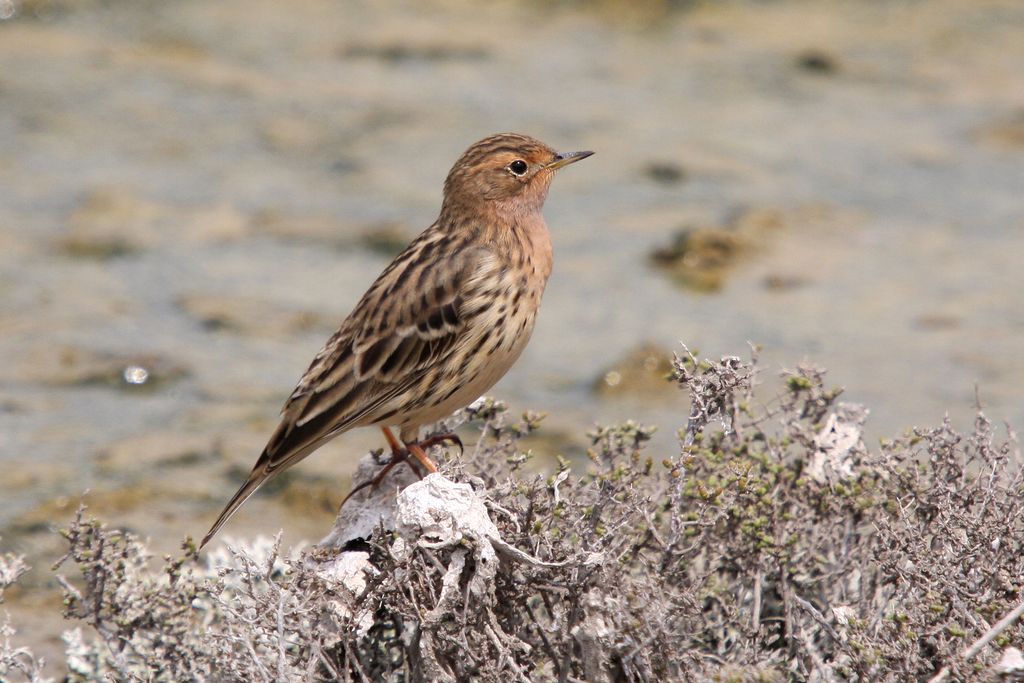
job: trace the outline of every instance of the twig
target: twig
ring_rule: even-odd
[[[542,641],[543,646],[548,655],[551,659],[552,663],[557,663],[559,656],[547,635],[545,628],[537,617],[535,611],[531,606],[528,599],[524,604],[528,614],[536,627]]]
[[[543,567],[554,568],[563,567],[572,563],[568,560],[560,562],[545,562],[534,557],[497,537],[492,537],[488,539],[495,550],[510,558],[535,567]],[[596,553],[591,553],[591,555],[596,555]]]
[[[811,603],[794,592],[792,596],[797,605],[810,615],[829,635],[833,640],[838,641],[839,637],[831,625],[818,609]]]
[[[284,611],[285,607],[285,591],[278,589],[278,595],[276,615],[278,643],[278,660],[277,665],[279,678],[283,679],[286,674],[287,662],[285,644],[286,641],[285,634]],[[268,583],[273,584],[268,575]],[[279,533],[278,539],[281,537]]]
[[[762,592],[762,572],[758,571],[755,576],[753,602],[751,625],[755,638],[756,638],[760,631],[760,623]]]
[[[345,644],[347,651],[353,653],[351,660],[352,665],[355,669],[363,683],[370,683],[371,681],[368,673],[365,669],[358,653],[359,652],[357,643],[351,636],[347,636]]]
[[[484,628],[485,632],[491,640],[497,650],[501,653],[501,657],[516,675],[516,679],[525,683],[531,683],[525,675],[521,668],[515,660],[510,648],[503,643],[491,625],[487,624]]]

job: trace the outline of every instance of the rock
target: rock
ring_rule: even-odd
[[[822,207],[808,205],[796,209],[785,215],[779,210],[767,207],[745,208],[738,211],[732,216],[729,222],[730,229],[753,240],[769,237],[769,233],[779,230],[786,226],[789,221],[799,222],[813,218],[817,215],[824,213]]]
[[[656,249],[651,255],[652,263],[666,270],[676,282],[689,289],[706,292],[718,291],[723,287],[727,272],[748,246],[742,237],[727,229],[711,227],[688,227],[677,232],[668,246]]]
[[[350,245],[355,230],[353,226],[326,214],[292,213],[276,209],[265,209],[255,213],[252,219],[253,230],[258,234],[275,238],[307,242],[319,242],[338,247],[345,247]]]
[[[490,51],[481,45],[473,44],[456,45],[450,42],[434,43],[422,42],[418,44],[405,38],[395,41],[384,41],[377,43],[356,43],[342,48],[339,52],[342,57],[354,59],[373,59],[391,63],[414,62],[475,62],[484,60],[490,56]]]
[[[360,233],[359,240],[362,246],[383,256],[393,257],[408,245],[412,238],[400,225],[392,223],[382,223],[366,227]]]
[[[660,347],[652,343],[645,343],[629,352],[600,375],[593,383],[593,392],[601,396],[618,396],[622,395],[641,396],[661,396],[675,391],[675,385],[666,379],[672,370],[670,354]]]
[[[141,513],[142,518],[151,519],[157,508],[181,508],[185,503],[181,497],[186,486],[182,485],[173,490],[165,486],[163,482],[155,483],[142,481],[126,487],[82,490],[49,499],[15,518],[5,531],[13,537],[31,534],[51,534],[54,528],[63,524],[74,515],[74,510],[84,502],[93,514],[110,519],[115,523],[123,524],[126,517],[133,513]],[[130,515],[137,519],[140,514]]]
[[[822,50],[816,49],[808,49],[798,54],[794,59],[794,63],[800,70],[822,75],[832,75],[838,72],[839,68],[838,62],[834,56]]]
[[[696,226],[686,227],[676,232],[670,244],[654,250],[650,256],[651,263],[665,270],[681,286],[700,292],[716,292],[724,286],[726,277],[740,260],[766,241],[770,233],[782,227],[784,223],[781,212],[771,209],[761,208],[741,211],[726,226]]]
[[[774,292],[782,292],[797,289],[805,286],[809,283],[807,279],[798,275],[789,275],[774,273],[766,276],[762,282],[764,289]]]
[[[216,435],[190,433],[177,430],[153,431],[119,440],[98,453],[95,459],[98,473],[122,480],[133,474],[141,474],[144,478],[153,477],[156,470],[188,467],[217,459],[221,450],[220,440]]]
[[[643,175],[648,178],[658,183],[668,185],[678,184],[686,179],[687,175],[684,169],[680,166],[672,162],[660,161],[651,161],[643,169]]]
[[[116,187],[106,187],[88,193],[69,217],[70,233],[59,241],[60,249],[69,256],[87,258],[104,259],[127,255],[153,246],[152,237],[146,227],[158,220],[159,210],[155,204],[144,200],[126,188]]]
[[[253,227],[257,233],[277,238],[307,242],[322,243],[338,249],[348,249],[359,246],[391,258],[407,245],[413,236],[405,231],[401,225],[389,222],[359,224],[342,221],[328,215],[287,213],[277,210],[262,210],[253,217]]]
[[[923,331],[942,331],[958,329],[962,326],[962,321],[960,317],[955,315],[939,312],[934,312],[920,315],[914,318],[912,322],[914,328]]]
[[[273,305],[265,300],[248,297],[202,293],[197,293],[184,296],[178,300],[178,306],[208,330],[265,336],[272,335],[289,335],[321,328],[330,329],[337,321],[310,311],[295,310]]]
[[[397,499],[396,530],[407,542],[427,544],[431,547],[448,547],[462,543],[465,538],[475,543],[488,539],[500,538],[499,531],[490,518],[484,502],[473,490],[469,484],[453,482],[434,472],[422,480],[409,485],[400,492]]]
[[[407,465],[393,467],[384,480],[375,487],[367,487],[356,493],[341,507],[332,530],[318,545],[322,547],[341,548],[356,538],[369,539],[381,524],[386,529],[395,529],[396,498],[399,490],[416,482],[418,478]],[[382,463],[371,454],[367,454],[360,460],[358,468],[352,479],[352,488],[371,481],[381,471]]]
[[[993,670],[997,675],[1009,680],[1019,680],[1024,677],[1024,655],[1017,647],[1006,647],[998,662],[994,665]]]
[[[68,219],[69,231],[57,244],[59,250],[67,256],[105,260],[164,245],[220,243],[237,239],[245,235],[246,229],[246,218],[232,207],[222,204],[198,206],[179,206],[157,203],[142,197],[126,186],[99,187],[87,194]]]

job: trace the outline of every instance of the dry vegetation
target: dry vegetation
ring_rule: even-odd
[[[138,540],[80,515],[65,533],[70,549],[62,563],[68,616],[79,623],[67,636],[69,680],[368,681],[848,681],[980,680],[1012,676],[1024,628],[1013,618],[1024,582],[1021,458],[1011,431],[1000,437],[980,413],[972,434],[957,434],[947,423],[867,449],[859,436],[865,410],[838,402],[839,390],[825,388],[823,371],[805,366],[784,375],[778,398],[765,408],[751,398],[757,364],[734,358],[703,362],[687,352],[674,363],[674,380],[690,393],[692,409],[677,458],[655,462],[643,452],[652,430],[633,422],[594,430],[588,466],[573,465],[547,477],[525,474],[521,438],[540,426],[536,414],[515,421],[499,402],[481,402],[458,418],[480,427],[480,441],[444,473],[471,486],[485,504],[500,540],[466,531],[447,541],[384,530],[340,549],[316,548],[291,557],[271,542],[211,554],[204,564],[188,546],[182,556],[154,563]],[[0,632],[0,681],[34,680],[34,659],[15,648],[8,629]],[[0,590],[19,574],[15,557],[0,562]]]

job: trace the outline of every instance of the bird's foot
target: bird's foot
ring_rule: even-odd
[[[381,428],[391,448],[393,457],[405,457],[411,454],[430,473],[437,472],[437,465],[426,455],[426,450],[436,445],[451,443],[458,446],[461,454],[465,449],[459,436],[453,432],[449,432],[433,435],[423,440],[407,442],[403,445],[386,426]]]
[[[452,432],[448,432],[434,435],[420,441],[405,443],[407,451],[427,469],[427,471],[433,473],[438,471],[436,464],[427,456],[426,450],[436,445],[441,445],[449,443],[459,446],[460,454],[464,452],[464,448],[461,440],[459,436]]]
[[[423,476],[416,464],[422,465],[430,474],[438,471],[436,464],[426,454],[425,450],[437,445],[442,445],[450,443],[459,447],[461,454],[464,450],[463,444],[459,436],[454,433],[443,433],[434,435],[417,442],[410,442],[403,445],[386,426],[382,429],[391,451],[391,457],[380,472],[372,479],[362,483],[353,488],[341,503],[341,508],[356,493],[368,487],[376,488],[395,466],[405,462],[421,480]]]

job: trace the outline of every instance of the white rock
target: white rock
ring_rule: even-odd
[[[403,489],[398,496],[396,531],[407,540],[436,547],[445,547],[458,543],[466,536],[474,540],[500,538],[498,530],[490,518],[485,505],[468,484],[455,483],[436,473]]]
[[[342,547],[350,541],[359,538],[368,539],[372,537],[376,529],[381,525],[386,529],[390,530],[395,528],[396,497],[399,490],[417,481],[417,477],[410,467],[404,464],[399,464],[376,486],[368,486],[355,494],[341,509],[331,531],[318,545],[328,547]],[[353,486],[370,481],[380,472],[381,464],[370,454],[363,457],[353,478]]]
[[[1024,672],[1024,655],[1020,650],[1015,647],[1009,647],[1004,650],[1001,658],[994,668],[995,672],[1000,675],[1007,676],[1020,677]]]

